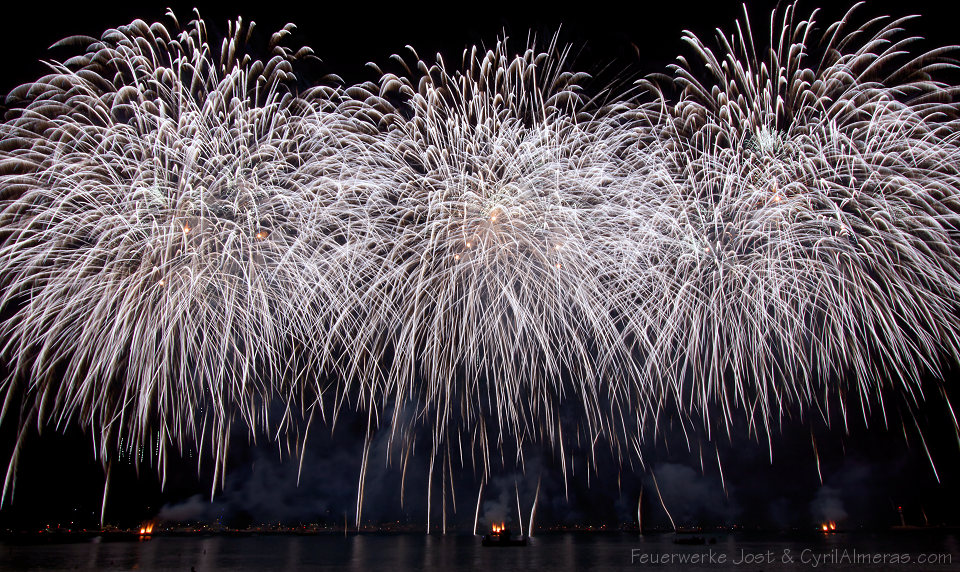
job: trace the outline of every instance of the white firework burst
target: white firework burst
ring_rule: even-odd
[[[137,22],[94,38],[73,38],[87,51],[11,94],[15,111],[2,125],[0,207],[1,354],[11,370],[2,382],[3,420],[18,414],[22,436],[29,425],[89,429],[105,462],[121,449],[149,448],[162,471],[172,449],[211,450],[221,478],[232,424],[300,447],[317,415],[332,425],[344,407],[368,414],[366,464],[372,432],[387,428],[403,442],[404,467],[418,433],[430,432],[431,478],[437,456],[452,485],[451,450],[488,476],[491,454],[533,443],[551,446],[565,467],[573,442],[592,455],[601,438],[619,460],[636,453],[668,418],[727,432],[742,418],[752,434],[772,435],[785,416],[832,408],[868,410],[893,398],[914,407],[923,399],[921,378],[960,356],[960,270],[956,87],[934,80],[939,69],[953,66],[944,48],[911,56],[899,20],[851,27],[852,14],[818,34],[812,17],[796,24],[793,4],[771,16],[768,46],[758,48],[748,18],[715,49],[688,33],[698,63],[683,60],[667,75],[640,81],[641,90],[593,89],[587,75],[571,71],[569,52],[553,43],[512,55],[504,39],[489,50],[467,49],[459,70],[421,59],[360,86],[296,88],[295,64],[313,54],[283,46],[291,26],[271,37],[269,58],[257,60],[245,47],[253,26],[233,21],[216,55],[201,19],[181,28]]]
[[[957,209],[958,167],[956,88],[931,78],[937,68],[953,66],[940,49],[916,55],[903,52],[909,40],[898,37],[903,20],[872,22],[863,28],[851,28],[852,13],[817,37],[814,16],[794,24],[794,4],[770,18],[770,46],[756,48],[748,17],[738,23],[736,36],[718,35],[718,53],[694,35],[686,35],[703,67],[683,60],[673,70],[671,85],[648,85],[669,112],[655,121],[674,142],[682,192],[676,239],[695,245],[690,256],[669,265],[664,273],[678,301],[665,329],[681,335],[666,339],[655,354],[665,363],[679,352],[691,371],[677,381],[677,394],[707,411],[711,402],[722,404],[724,425],[734,409],[743,409],[749,418],[766,426],[766,435],[796,404],[827,410],[830,399],[836,399],[846,415],[846,404],[856,401],[865,413],[873,404],[884,408],[884,397],[906,396],[915,404],[921,376],[939,371],[942,357],[956,360],[958,323]],[[675,104],[668,100],[670,90],[681,92]]]
[[[595,231],[611,216],[604,188],[615,180],[615,159],[595,130],[598,111],[580,95],[582,76],[565,72],[566,55],[552,45],[542,53],[531,49],[512,57],[503,41],[487,52],[465,51],[462,71],[449,72],[442,62],[432,66],[420,63],[423,78],[407,79],[385,74],[382,85],[408,97],[402,105],[410,116],[385,134],[384,148],[398,166],[390,186],[397,194],[386,201],[397,230],[389,260],[391,320],[400,326],[381,337],[395,348],[394,366],[389,370],[387,394],[416,396],[439,443],[454,437],[448,430],[464,431],[486,451],[503,435],[555,442],[557,436],[559,404],[566,388],[567,398],[582,404],[583,424],[594,437],[608,424],[599,402],[605,399],[631,399],[623,381],[624,349],[611,315],[603,278],[616,237]]]
[[[339,177],[350,142],[350,114],[335,111],[335,92],[321,87],[296,96],[290,89],[292,63],[311,54],[306,48],[293,53],[279,43],[287,29],[273,36],[271,58],[263,63],[242,52],[252,27],[233,22],[218,58],[210,49],[202,19],[182,31],[139,22],[105,33],[101,40],[73,39],[87,45],[85,53],[53,68],[52,74],[11,94],[28,100],[14,119],[3,125],[8,150],[3,157],[3,304],[16,313],[3,322],[4,355],[12,360],[12,374],[4,385],[8,409],[13,395],[22,395],[21,416],[43,425],[77,425],[91,430],[103,459],[114,457],[113,446],[151,449],[164,467],[168,449],[208,445],[222,467],[231,425],[239,417],[251,430],[267,428],[271,400],[292,398],[291,378],[313,365],[289,356],[314,340],[314,328],[340,274],[324,272],[338,256],[336,240],[351,223],[324,211],[347,199],[324,181],[332,173]]]

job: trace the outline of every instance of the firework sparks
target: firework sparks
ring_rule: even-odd
[[[417,57],[396,59],[403,72],[379,71],[379,82],[298,90],[295,69],[313,53],[285,46],[291,25],[273,35],[265,61],[246,53],[253,25],[232,21],[217,51],[199,17],[184,28],[137,22],[83,42],[87,51],[11,94],[14,111],[0,127],[0,260],[2,356],[11,373],[0,384],[4,420],[16,417],[22,431],[4,485],[9,490],[25,431],[31,426],[78,426],[92,433],[102,461],[145,450],[162,474],[169,456],[193,447],[214,461],[221,484],[232,426],[302,444],[315,418],[333,424],[345,406],[369,415],[355,515],[359,527],[371,434],[387,426],[402,450],[404,477],[415,434],[427,427],[431,446],[429,477],[440,463],[444,527],[453,456],[488,475],[492,451],[533,442],[553,448],[566,472],[569,444],[607,442],[616,457],[634,454],[667,417],[728,432],[737,415],[767,441],[789,411],[841,409],[846,424],[849,404],[886,411],[890,399],[915,407],[924,399],[921,378],[960,356],[960,222],[956,87],[936,80],[938,68],[953,66],[944,49],[913,55],[899,35],[902,21],[874,20],[857,29],[853,13],[817,35],[813,17],[797,22],[791,5],[772,15],[769,46],[756,44],[748,18],[713,47],[691,33],[684,37],[696,56],[632,90],[595,89],[556,42],[513,55],[504,39],[489,50],[467,49],[458,69]],[[576,410],[574,426],[561,415],[563,408]]]

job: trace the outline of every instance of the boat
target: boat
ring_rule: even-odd
[[[491,533],[483,536],[481,544],[485,547],[503,547],[526,546],[528,542],[527,537],[521,534],[519,537],[513,537],[512,532],[502,525],[494,525]]]

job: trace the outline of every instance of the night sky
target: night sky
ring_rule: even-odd
[[[517,472],[506,451],[506,467],[495,471],[485,493],[481,517],[511,519],[515,516],[515,487],[520,491],[526,517],[539,479],[542,486],[538,511],[539,525],[586,523],[613,526],[635,519],[638,494],[644,488],[644,526],[670,526],[654,492],[652,473],[678,525],[740,525],[775,529],[812,527],[824,519],[836,519],[848,527],[883,528],[899,523],[895,506],[903,506],[907,522],[960,524],[960,447],[936,379],[926,383],[931,398],[916,417],[938,470],[938,483],[912,420],[894,409],[886,423],[876,410],[866,418],[853,412],[847,429],[834,411],[828,428],[817,411],[791,412],[767,444],[765,435],[746,437],[745,427],[735,428],[733,440],[719,435],[712,441],[665,426],[659,439],[644,450],[645,466],[618,463],[609,452],[601,451],[592,470],[585,456],[574,466],[566,487],[557,460],[546,450],[531,446],[525,451],[526,473]],[[451,68],[464,48],[475,43],[492,45],[504,29],[518,51],[530,30],[546,40],[560,29],[560,43],[571,43],[579,54],[572,67],[613,79],[632,79],[662,70],[686,50],[680,35],[686,29],[708,38],[717,25],[729,29],[742,10],[739,1],[719,1],[702,4],[633,2],[631,8],[587,2],[563,9],[558,2],[534,8],[509,2],[432,5],[310,2],[310,6],[246,2],[199,6],[209,28],[225,30],[227,19],[239,15],[258,24],[262,42],[288,21],[299,27],[292,45],[310,45],[322,62],[313,66],[311,78],[336,73],[347,83],[376,79],[366,62],[384,63],[410,43],[423,58],[440,51]],[[145,462],[138,474],[131,460],[115,460],[106,521],[130,527],[148,519],[221,521],[238,527],[254,522],[342,522],[345,514],[353,518],[363,438],[363,420],[344,416],[333,433],[320,424],[311,436],[299,486],[297,482],[297,459],[279,451],[268,435],[252,445],[242,427],[234,432],[225,487],[210,501],[210,466],[198,470],[193,450],[171,468],[163,491],[155,470]],[[104,477],[88,434],[45,428],[42,437],[32,433],[24,447],[13,504],[0,510],[0,529],[21,529],[71,521],[97,527]],[[60,38],[78,33],[98,37],[104,30],[138,18],[151,22],[162,19],[169,5],[185,25],[194,2],[147,1],[111,4],[73,3],[53,8],[43,2],[26,2],[0,20],[4,72],[0,82],[0,93],[45,73],[39,59],[60,57],[46,49]],[[405,503],[399,506],[399,464],[387,468],[376,454],[368,474],[364,518],[368,521],[426,522],[427,446],[415,454],[407,476]],[[936,46],[960,41],[955,15],[940,1],[918,0],[911,2],[868,2],[861,15],[922,13],[909,29]],[[478,480],[468,469],[455,478],[457,513],[451,517],[461,531],[471,530]],[[0,424],[0,466],[6,467],[16,427],[14,417]],[[761,29],[775,1],[749,2],[755,30]],[[847,3],[831,3],[818,19],[822,24],[834,21]],[[944,366],[946,393],[956,395],[957,367]],[[434,494],[433,523],[439,522],[439,494]],[[802,2],[800,13],[805,13],[823,2]],[[372,450],[386,445],[378,434]],[[813,442],[820,456],[818,471]],[[715,459],[722,459],[722,478]]]

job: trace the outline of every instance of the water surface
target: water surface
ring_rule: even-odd
[[[960,545],[957,532],[941,531],[904,532],[898,533],[858,533],[822,535],[726,534],[704,535],[717,543],[693,546],[675,544],[673,534],[589,533],[544,533],[532,539],[530,546],[519,548],[482,548],[477,537],[462,535],[384,534],[368,533],[344,535],[326,534],[298,536],[290,535],[179,537],[159,536],[146,541],[106,541],[102,539],[64,544],[0,543],[0,570],[166,570],[206,572],[222,571],[285,570],[421,571],[478,570],[489,572],[531,571],[630,570],[885,570],[960,570]]]

